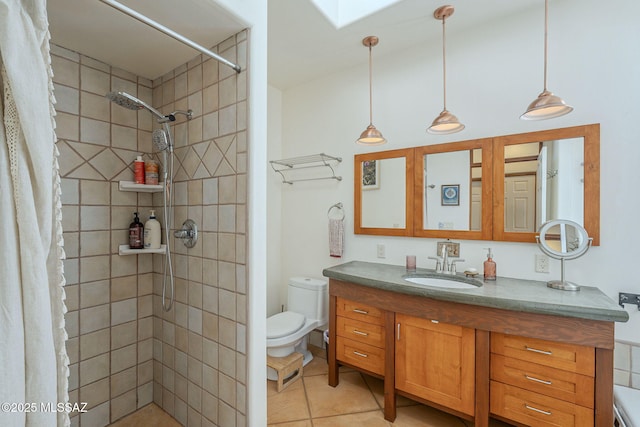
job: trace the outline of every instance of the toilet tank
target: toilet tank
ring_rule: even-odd
[[[288,292],[288,310],[302,314],[307,318],[320,320],[322,324],[326,323],[328,316],[328,283],[327,279],[320,279],[305,277],[293,277],[289,279]]]

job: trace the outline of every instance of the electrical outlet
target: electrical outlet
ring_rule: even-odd
[[[545,273],[549,273],[549,259],[546,255],[540,254],[536,254],[535,257],[535,270],[536,272]]]
[[[386,258],[386,254],[385,245],[383,244],[377,244],[377,258]]]

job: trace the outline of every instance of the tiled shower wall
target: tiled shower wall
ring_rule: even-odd
[[[62,48],[52,45],[52,61],[55,88],[60,172],[62,180],[63,222],[66,255],[65,266],[67,305],[66,326],[69,337],[67,348],[70,360],[69,388],[71,402],[87,402],[89,412],[81,414],[73,413],[72,426],[102,426],[152,401],[153,395],[153,260],[151,255],[118,256],[118,245],[128,242],[128,226],[135,211],[147,212],[152,203],[151,194],[126,193],[118,191],[118,180],[132,180],[130,165],[137,152],[151,152],[151,119],[143,114],[113,105],[103,96],[111,90],[124,90],[151,102],[152,82]]]
[[[174,125],[176,166],[174,189],[175,200],[174,227],[179,229],[187,218],[194,220],[199,228],[199,239],[195,248],[187,249],[177,238],[174,246],[175,284],[175,305],[169,312],[163,311],[160,298],[162,277],[157,273],[154,278],[154,401],[185,426],[244,426],[246,422],[246,355],[247,293],[246,283],[247,129],[247,32],[242,32],[219,44],[214,50],[243,68],[240,74],[210,58],[200,56],[153,82],[153,105],[162,111],[193,110],[193,118],[187,122],[181,115]],[[159,273],[163,258],[155,254],[154,269]],[[158,194],[154,204],[160,205],[162,200]]]
[[[153,82],[52,44],[59,160],[62,182],[67,306],[66,325],[69,337],[67,348],[70,359],[70,401],[87,402],[89,413],[72,414],[72,426],[105,426],[154,400],[185,425],[244,425],[246,409],[246,300],[245,239],[247,150],[246,143],[246,32],[242,32],[216,47],[224,56],[244,66],[240,75],[210,59],[204,60],[201,56]],[[153,205],[161,215],[162,196],[118,191],[118,180],[132,180],[131,164],[137,153],[152,153],[151,131],[155,125],[148,111],[135,112],[110,103],[103,95],[112,90],[124,90],[165,112],[193,108],[194,120],[179,119],[173,127],[176,147],[175,222],[178,226],[189,216],[200,225],[201,239],[196,247],[188,250],[180,244],[175,246],[176,302],[170,313],[161,310],[161,255],[118,255],[118,245],[128,243],[128,226],[136,210],[144,221]]]
[[[615,341],[614,360],[614,382],[621,385],[638,389],[640,389],[640,343],[635,343],[623,341]]]

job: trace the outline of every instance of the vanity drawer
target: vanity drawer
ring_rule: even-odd
[[[491,380],[490,403],[490,413],[527,425],[534,426],[590,427],[594,425],[594,413],[592,409],[587,408],[550,397],[497,382]]]
[[[349,364],[355,367],[361,368],[380,375],[384,375],[384,349],[372,346],[349,339],[337,336],[336,358],[340,361]]]
[[[337,335],[363,343],[378,347],[384,347],[384,342],[385,332],[384,327],[379,325],[352,319],[345,317],[337,316]]]
[[[496,354],[491,354],[491,379],[545,395],[590,408],[594,408],[594,378],[568,371],[558,369]]]
[[[377,308],[338,297],[337,300],[336,315],[348,318],[379,325],[384,325],[384,311]]]
[[[491,333],[491,352],[514,358],[531,362],[593,377],[595,376],[595,348],[524,337],[497,333]]]

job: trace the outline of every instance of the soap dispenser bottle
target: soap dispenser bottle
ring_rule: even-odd
[[[149,218],[144,225],[144,249],[159,249],[161,246],[161,229],[160,222],[156,218],[155,214],[155,210],[150,210],[150,214]]]
[[[492,259],[493,255],[492,256],[491,248],[487,248],[488,252],[487,256],[487,260],[484,263],[484,279],[487,280],[496,280],[496,264],[494,260]]]
[[[138,212],[135,212],[134,222],[131,223],[129,229],[129,245],[130,249],[144,249],[144,226],[140,221],[138,216]]]

